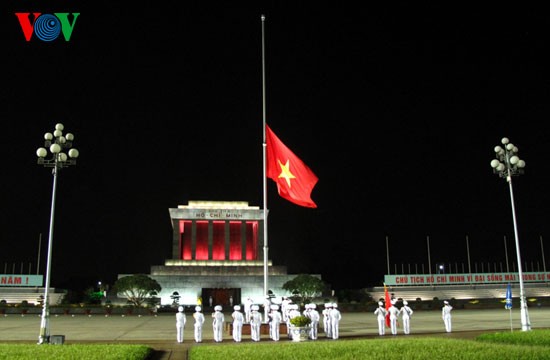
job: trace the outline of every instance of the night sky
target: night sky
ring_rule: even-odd
[[[286,265],[290,274],[318,273],[337,290],[381,285],[387,269],[386,237],[388,241],[391,268],[428,265],[427,236],[431,263],[467,264],[466,235],[472,264],[505,263],[504,236],[510,263],[516,260],[509,188],[505,180],[492,173],[490,162],[503,136],[519,147],[519,156],[526,161],[525,174],[512,180],[523,261],[542,271],[541,236],[546,249],[550,249],[549,143],[550,83],[550,19],[542,9],[515,4],[511,8],[499,3],[498,10],[459,3],[456,7],[409,4],[347,6],[320,2],[313,6],[301,1],[209,2],[136,2],[124,5],[106,1],[83,2],[5,1],[1,5],[2,53],[1,60],[0,113],[4,128],[2,186],[0,273],[36,273],[40,248],[40,273],[44,275],[53,179],[50,170],[36,164],[36,148],[43,146],[43,133],[52,131],[58,122],[75,135],[74,146],[81,152],[77,165],[59,173],[56,202],[51,285],[60,288],[90,287],[99,281],[112,284],[119,273],[148,273],[151,265],[162,265],[171,255],[172,230],[168,210],[193,200],[248,201],[249,205],[263,207],[261,14],[265,14],[267,123],[282,141],[320,178],[311,195],[318,209],[300,207],[278,196],[275,182],[268,181],[269,235],[270,258],[275,265]],[[80,13],[69,41],[60,37],[48,43],[33,36],[27,43],[15,12]]]

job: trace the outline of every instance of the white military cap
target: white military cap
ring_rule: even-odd
[[[201,307],[200,306],[196,306],[195,309],[195,311],[200,312],[201,311]]]
[[[311,305],[310,303],[310,307],[311,309],[315,309],[316,308],[316,304],[312,303]]]
[[[222,311],[222,307],[220,305],[216,305],[214,308],[215,311]]]
[[[179,312],[183,312],[184,310],[183,306],[179,306],[178,309]]]
[[[279,308],[279,306],[277,305],[272,305],[269,307],[273,310],[278,310]]]
[[[445,299],[444,304],[449,304],[448,301],[447,302]]]
[[[408,302],[405,300],[403,300],[403,305],[408,305]]]
[[[234,308],[235,311],[239,311],[241,309],[240,305],[235,305]]]
[[[332,307],[337,308],[338,307],[337,303],[333,303],[332,306]]]
[[[395,300],[391,300],[391,304],[393,305],[396,304],[397,301],[394,299]]]
[[[383,302],[381,301],[379,301],[378,304],[379,306],[383,306]]]

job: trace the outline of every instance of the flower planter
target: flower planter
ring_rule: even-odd
[[[292,326],[291,325],[290,330],[292,341],[300,342],[302,341],[306,341],[309,339],[309,335],[311,327],[309,326]]]

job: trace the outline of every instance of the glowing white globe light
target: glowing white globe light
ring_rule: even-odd
[[[61,146],[58,144],[52,144],[50,147],[50,152],[54,153],[55,154],[59,153],[61,150]]]
[[[44,148],[42,147],[37,149],[36,153],[38,157],[43,158],[47,155],[47,150]]]

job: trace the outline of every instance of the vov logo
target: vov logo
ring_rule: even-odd
[[[81,13],[72,13],[72,23],[68,20],[71,13],[63,13],[43,14],[38,12],[32,13],[35,22],[31,22],[31,13],[15,13],[19,21],[25,38],[27,42],[30,42],[34,32],[35,37],[42,41],[49,42],[56,40],[62,32],[65,41],[69,42],[78,17]]]

